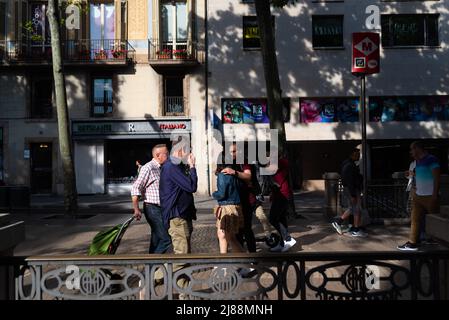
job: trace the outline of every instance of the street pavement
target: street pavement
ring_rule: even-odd
[[[79,202],[81,210],[76,219],[68,218],[63,215],[63,199],[59,197],[33,197],[31,201],[31,209],[25,212],[13,213],[13,219],[26,221],[26,239],[16,247],[14,254],[18,256],[40,255],[87,254],[88,247],[95,235],[100,231],[125,221],[132,214],[130,197],[126,196],[116,196],[99,195],[95,196],[80,196]],[[406,241],[410,226],[406,224],[394,225],[380,225],[370,226],[368,230],[369,234],[367,238],[353,238],[346,234],[340,236],[336,233],[323,213],[324,202],[324,195],[320,192],[303,192],[295,194],[296,217],[291,217],[289,221],[289,230],[291,234],[298,242],[290,251],[395,251],[397,245]],[[195,201],[198,211],[198,218],[194,223],[194,231],[192,237],[192,253],[218,253],[218,243],[216,235],[215,219],[212,212],[215,201],[209,197],[203,196],[196,196]],[[150,228],[143,218],[141,221],[134,221],[128,229],[123,238],[116,254],[147,254],[149,243]],[[263,236],[262,228],[258,220],[254,217],[254,230],[257,236]],[[268,247],[262,242],[258,244],[258,251],[268,251]],[[269,202],[264,206],[268,210]]]

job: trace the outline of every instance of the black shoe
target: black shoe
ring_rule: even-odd
[[[418,246],[417,245],[410,242],[406,242],[405,244],[398,246],[397,247],[398,250],[405,251],[416,251],[418,250]]]

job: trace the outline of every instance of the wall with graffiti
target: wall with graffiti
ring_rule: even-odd
[[[449,96],[400,96],[396,97],[369,97],[369,115],[370,121],[377,122],[402,121],[433,121],[438,120],[449,121]]]
[[[359,119],[359,115],[358,98],[300,98],[300,121],[303,123],[318,123],[341,122],[357,122]]]

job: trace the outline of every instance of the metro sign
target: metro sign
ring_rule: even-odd
[[[380,37],[378,33],[368,32],[361,33],[353,33],[352,49],[352,72],[357,73],[370,74],[379,73],[380,69],[380,52],[379,48],[380,44]]]

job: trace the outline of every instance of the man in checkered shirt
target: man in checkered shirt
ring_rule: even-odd
[[[138,177],[134,183],[131,192],[133,206],[134,212],[134,216],[137,220],[141,219],[142,214],[139,208],[139,196],[142,196],[144,203],[144,215],[151,228],[151,238],[149,252],[159,254],[164,253],[171,247],[171,239],[163,222],[159,194],[159,188],[161,165],[168,159],[168,150],[165,144],[159,144],[153,147],[152,152],[153,159],[145,165],[141,167]]]

